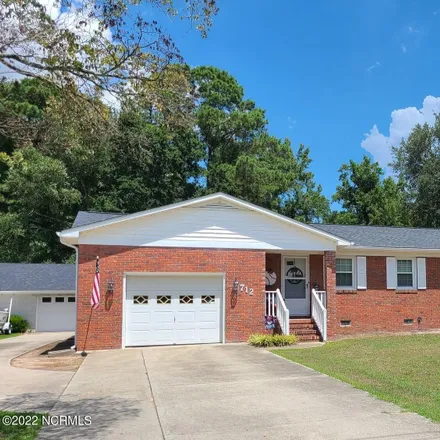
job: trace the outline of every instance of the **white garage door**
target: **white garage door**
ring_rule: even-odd
[[[70,331],[75,329],[76,305],[74,295],[54,296],[47,295],[38,297],[37,314],[37,331]]]
[[[161,345],[206,343],[221,342],[221,312],[223,300],[223,278],[219,276],[128,276],[126,286],[125,315],[126,339],[125,346]]]

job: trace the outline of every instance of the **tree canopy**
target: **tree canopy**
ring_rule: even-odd
[[[28,77],[39,78],[63,89],[73,84],[84,94],[93,96],[97,89],[118,95],[126,95],[133,91],[137,93],[155,79],[155,75],[172,63],[181,62],[182,58],[168,31],[159,22],[159,17],[148,21],[140,7],[159,10],[161,14],[154,14],[165,19],[176,17],[187,20],[205,37],[212,22],[212,18],[217,12],[216,0],[143,0],[139,1],[123,0],[84,0],[77,2],[62,0],[39,1],[35,0],[0,0],[0,62],[11,71]]]
[[[226,72],[214,67],[199,67],[192,70],[192,78],[197,95],[198,105],[196,112],[196,120],[200,139],[205,155],[206,192],[222,191],[276,211],[282,212],[294,218],[311,221],[321,218],[328,211],[328,202],[322,194],[322,189],[314,184],[313,174],[308,169],[310,163],[309,150],[301,145],[295,155],[288,139],[283,140],[269,134],[264,110],[257,107],[254,101],[244,98],[244,91],[235,78]]]
[[[329,218],[330,223],[350,224],[371,225],[400,226],[406,224],[406,219],[403,194],[401,186],[394,181],[392,177],[383,178],[383,171],[377,162],[373,162],[365,155],[360,163],[350,160],[349,164],[343,164],[339,170],[340,176],[340,183],[333,197],[333,202],[339,202],[343,209],[339,212],[333,212]]]
[[[406,140],[402,140],[401,144],[393,148],[393,161],[392,166],[403,189],[410,223],[414,226],[433,227],[440,227],[440,115],[437,115],[433,127],[426,124],[416,126]]]
[[[173,97],[175,112],[166,105],[154,105],[138,95],[123,98],[119,111],[115,112],[97,97],[93,98],[93,106],[86,106],[60,92],[58,88],[39,79],[6,80],[0,84],[0,121],[8,120],[0,129],[0,261],[59,262],[71,259],[71,251],[59,244],[56,232],[69,226],[78,210],[133,212],[163,205],[218,191],[222,191],[304,222],[324,221],[341,224],[432,226],[440,226],[440,177],[440,119],[432,126],[416,126],[408,138],[394,149],[393,176],[385,176],[379,165],[366,156],[358,163],[352,160],[341,166],[338,186],[331,200],[341,206],[341,210],[330,212],[329,203],[311,172],[310,150],[305,146],[292,147],[288,139],[281,139],[270,133],[265,111],[245,96],[244,89],[232,75],[213,66],[190,67],[183,65],[171,65],[162,73],[164,80],[179,86]],[[157,97],[165,91],[158,85]],[[176,123],[179,112],[184,116]]]
[[[218,191],[223,191],[302,221],[318,221],[328,213],[328,203],[309,168],[311,162],[309,149],[301,144],[295,152],[288,139],[280,139],[270,134],[264,110],[244,97],[244,91],[235,78],[226,72],[213,67],[198,67],[193,69],[180,65],[170,67],[162,74],[176,85],[178,77],[181,92],[173,97],[176,106],[185,115],[183,124],[173,122],[177,112],[169,112],[169,106],[154,106],[140,96],[124,98],[117,113],[96,98],[92,106],[84,106],[66,96],[44,81],[32,79],[3,83],[0,89],[0,102],[8,101],[8,107],[14,106],[20,129],[12,130],[9,124],[0,135],[0,222],[1,228],[0,261],[64,261],[70,257],[71,249],[61,246],[55,233],[69,226],[79,209],[124,212],[134,212],[167,204]],[[193,93],[195,98],[188,102],[188,93]],[[104,116],[109,123],[101,123]]]

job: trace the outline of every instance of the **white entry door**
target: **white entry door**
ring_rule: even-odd
[[[221,342],[221,314],[223,299],[223,276],[213,276],[193,275],[189,276],[167,275],[153,275],[143,276],[131,275],[127,277],[125,307],[125,346],[164,345],[206,343]]]
[[[290,316],[310,316],[310,293],[308,287],[308,259],[305,257],[284,257],[284,281],[283,292],[286,305],[289,310]]]

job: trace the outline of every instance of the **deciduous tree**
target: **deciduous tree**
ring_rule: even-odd
[[[164,93],[157,94],[158,87],[153,84],[161,81],[161,72],[171,63],[181,63],[183,59],[171,36],[159,22],[159,18],[146,19],[145,8],[150,12],[161,12],[153,15],[166,20],[170,18],[187,19],[204,37],[212,23],[212,17],[217,13],[216,0],[82,0],[75,2],[68,0],[0,0],[0,63],[4,66],[3,73],[41,79],[68,94],[73,99],[93,105],[96,94],[104,94],[105,99],[118,100],[127,96],[143,96],[155,105],[163,104]],[[160,92],[167,88],[170,96],[175,92],[172,84],[161,84]]]
[[[81,196],[80,192],[72,187],[66,168],[61,161],[47,157],[32,147],[28,147],[15,151],[10,158],[3,153],[2,159],[6,161],[8,166],[8,172],[5,180],[0,189],[8,205],[7,213],[0,214],[0,224],[4,229],[1,234],[7,234],[6,240],[0,242],[0,255],[12,261],[19,261],[38,262],[51,261],[60,262],[70,254],[68,250],[61,247],[55,232],[69,226],[73,219],[73,213],[79,205]]]
[[[393,168],[405,192],[406,203],[411,225],[425,227],[440,227],[440,116],[438,114],[433,127],[426,124],[416,126],[406,140],[402,140],[400,146],[393,147]]]
[[[369,157],[365,156],[359,164],[352,160],[340,168],[340,183],[333,197],[333,201],[341,203],[343,212],[333,212],[329,219],[329,222],[347,224],[374,225],[382,225],[397,226],[407,224],[407,219],[405,213],[404,197],[401,185],[397,184],[390,176],[383,179],[383,171],[377,162],[372,162]]]

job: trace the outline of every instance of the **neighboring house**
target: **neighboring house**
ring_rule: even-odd
[[[0,309],[9,308],[11,298],[13,298],[12,315],[19,315],[28,320],[31,328],[37,331],[67,331],[75,329],[76,314],[75,293],[75,264],[26,264],[0,263]]]
[[[77,308],[77,349],[103,349],[130,346],[246,341],[251,333],[265,331],[265,315],[276,315],[285,333],[293,331],[305,339],[332,339],[345,336],[383,331],[393,332],[440,329],[440,229],[423,229],[305,224],[224,194],[219,193],[163,207],[129,215],[80,212],[72,228],[59,233],[61,242],[77,249],[78,275]],[[91,312],[90,302],[97,256],[100,256],[101,306]]]

